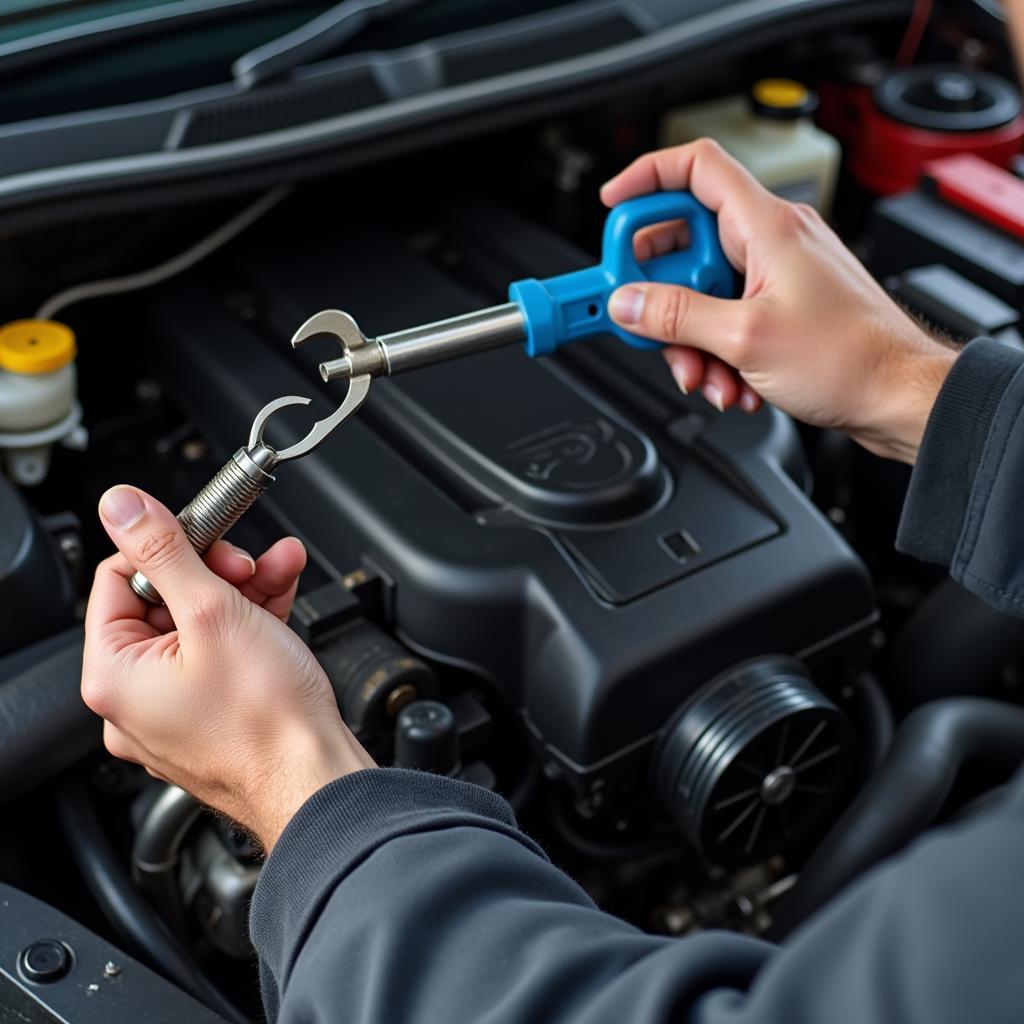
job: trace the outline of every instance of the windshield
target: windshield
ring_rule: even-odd
[[[0,123],[160,97],[232,81],[232,63],[243,54],[292,32],[338,4],[314,0],[0,0]],[[573,0],[423,0],[420,4],[393,16],[370,22],[332,51],[317,53],[313,60],[373,50],[388,50],[566,5]]]
[[[99,0],[95,2],[88,0],[0,0],[0,41],[4,42],[108,17],[180,3],[180,0]]]
[[[116,16],[166,7],[211,8],[224,7],[264,8],[310,7],[301,0],[249,0],[248,4],[233,0],[144,0],[0,0],[0,43]],[[420,8],[382,25],[370,25],[365,35],[369,37],[385,36],[390,37],[385,45],[391,47],[420,41],[431,36],[491,24],[496,21],[564,5],[571,0],[425,0]],[[323,2],[319,8],[324,9],[337,5]]]

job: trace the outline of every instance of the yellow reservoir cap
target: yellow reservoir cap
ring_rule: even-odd
[[[56,321],[41,319],[26,319],[11,322],[0,327],[0,369],[23,374],[41,374],[56,371],[74,360],[76,353],[75,334],[69,327]]]
[[[809,90],[802,84],[794,80],[779,78],[761,79],[753,85],[752,94],[754,99],[765,106],[782,110],[803,107],[810,97]]]

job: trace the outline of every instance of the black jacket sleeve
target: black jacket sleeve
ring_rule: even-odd
[[[976,339],[966,347],[954,365],[938,397],[927,426],[907,496],[896,546],[907,554],[948,567],[953,578],[1003,612],[1024,617],[1024,401],[1024,352],[990,339]]]
[[[251,921],[268,1017],[289,1024],[344,1021],[348,1024],[662,1024],[956,1024],[1018,1020],[1024,1000],[1024,973],[1019,968],[1019,870],[1024,853],[1024,785],[998,807],[969,824],[938,831],[853,885],[780,948],[740,935],[710,932],[680,940],[651,936],[597,910],[585,894],[515,827],[511,810],[499,797],[467,784],[424,774],[379,768],[350,775],[325,787],[302,808],[273,850],[256,889]]]
[[[344,1020],[350,1024],[557,1024],[685,1021],[690,1024],[952,1024],[1017,1020],[1024,1005],[1024,972],[1019,967],[1020,866],[1024,859],[1024,780],[996,807],[965,824],[936,831],[853,884],[779,948],[739,935],[710,932],[680,940],[649,936],[603,913],[518,830],[508,804],[485,790],[445,778],[391,769],[359,772],[331,784],[313,796],[290,823],[264,868],[253,900],[251,925],[268,1017],[290,1024]],[[933,411],[911,484],[898,541],[903,551],[949,566],[954,577],[1005,611],[1024,615],[1024,534],[1017,519],[1024,506],[1024,354],[982,339],[968,346],[955,365]]]

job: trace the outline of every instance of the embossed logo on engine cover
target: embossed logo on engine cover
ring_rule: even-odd
[[[525,479],[549,483],[576,490],[587,490],[605,487],[627,477],[634,466],[634,457],[627,445],[620,440],[614,425],[601,417],[586,421],[562,422],[513,442],[507,448],[514,470]]]

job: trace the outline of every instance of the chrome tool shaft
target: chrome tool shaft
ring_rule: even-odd
[[[520,307],[514,302],[369,339],[357,350],[347,351],[341,358],[321,363],[319,372],[325,381],[348,379],[363,374],[373,377],[387,376],[427,366],[506,345],[522,342],[525,338],[525,321]]]

